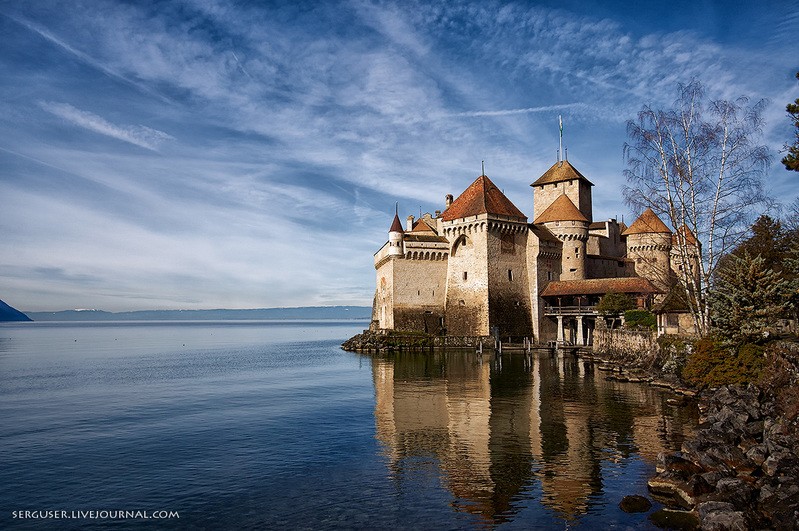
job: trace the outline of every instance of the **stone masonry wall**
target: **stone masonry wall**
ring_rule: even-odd
[[[489,335],[488,302],[488,274],[487,235],[487,222],[484,215],[481,219],[464,220],[453,226],[454,232],[449,238],[454,244],[448,260],[447,277],[447,290],[445,307],[447,335],[478,336]]]
[[[528,232],[526,225],[499,223],[499,227],[493,228],[488,232],[489,280],[489,325],[491,329],[497,328],[501,337],[528,337],[532,329],[526,254]]]
[[[594,329],[593,342],[593,350],[597,353],[616,356],[642,356],[656,348],[656,334],[652,331],[644,331],[620,329],[611,329],[598,326]]]

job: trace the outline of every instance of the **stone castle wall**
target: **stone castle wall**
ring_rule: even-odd
[[[492,222],[488,235],[487,247],[490,258],[488,265],[489,291],[489,328],[498,328],[502,336],[525,337],[530,335],[532,324],[528,282],[528,275],[526,255],[528,232],[526,224]]]
[[[656,347],[656,332],[647,330],[646,331],[619,329],[611,329],[598,326],[594,329],[593,340],[593,350],[597,353],[617,356],[620,355],[642,355],[650,351]]]
[[[452,335],[489,335],[488,296],[488,267],[487,220],[483,218],[460,223],[451,227],[450,241],[454,242],[448,261],[447,278],[447,290],[445,308],[447,334]]]

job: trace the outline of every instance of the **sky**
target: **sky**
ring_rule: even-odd
[[[594,183],[594,218],[632,217],[622,199],[626,123],[645,105],[663,109],[675,101],[677,84],[699,79],[713,98],[767,98],[762,142],[771,148],[774,162],[764,179],[772,196],[787,204],[799,194],[799,175],[782,168],[779,151],[793,133],[784,106],[799,96],[799,0],[754,2],[656,1],[458,2],[289,1],[285,2],[45,0],[33,2],[0,1],[0,299],[29,312],[91,307],[102,310],[241,308],[324,305],[370,305],[374,290],[373,255],[385,241],[397,202],[401,218],[443,208],[445,194],[461,192],[484,171],[528,217],[532,217],[532,182],[556,162],[559,114],[569,161]]]

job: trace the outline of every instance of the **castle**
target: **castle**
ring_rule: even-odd
[[[533,183],[533,222],[483,173],[455,199],[447,194],[444,211],[407,218],[404,228],[396,212],[386,242],[374,256],[376,282],[371,329],[417,332],[455,336],[491,336],[516,340],[527,337],[538,343],[553,341],[578,345],[590,345],[598,316],[595,307],[604,294],[612,292],[628,294],[640,308],[650,308],[658,302],[662,310],[658,323],[661,333],[686,324],[685,314],[666,312],[668,295],[682,266],[698,272],[699,244],[687,228],[674,234],[649,208],[628,227],[614,219],[594,222],[592,211],[592,183],[567,160],[558,161]],[[686,265],[672,245],[678,235],[690,239],[695,249]]]

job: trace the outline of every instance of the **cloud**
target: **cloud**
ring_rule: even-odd
[[[141,125],[129,126],[119,126],[111,123],[99,116],[90,112],[78,109],[66,103],[41,101],[38,105],[44,110],[64,119],[73,124],[95,132],[104,135],[147,149],[156,151],[159,145],[167,140],[174,140],[173,136],[161,131]]]
[[[564,104],[525,108],[490,111],[476,111],[456,113],[444,115],[448,117],[480,117],[503,116],[522,114],[546,112],[570,109],[590,109],[588,105],[581,103]]]

